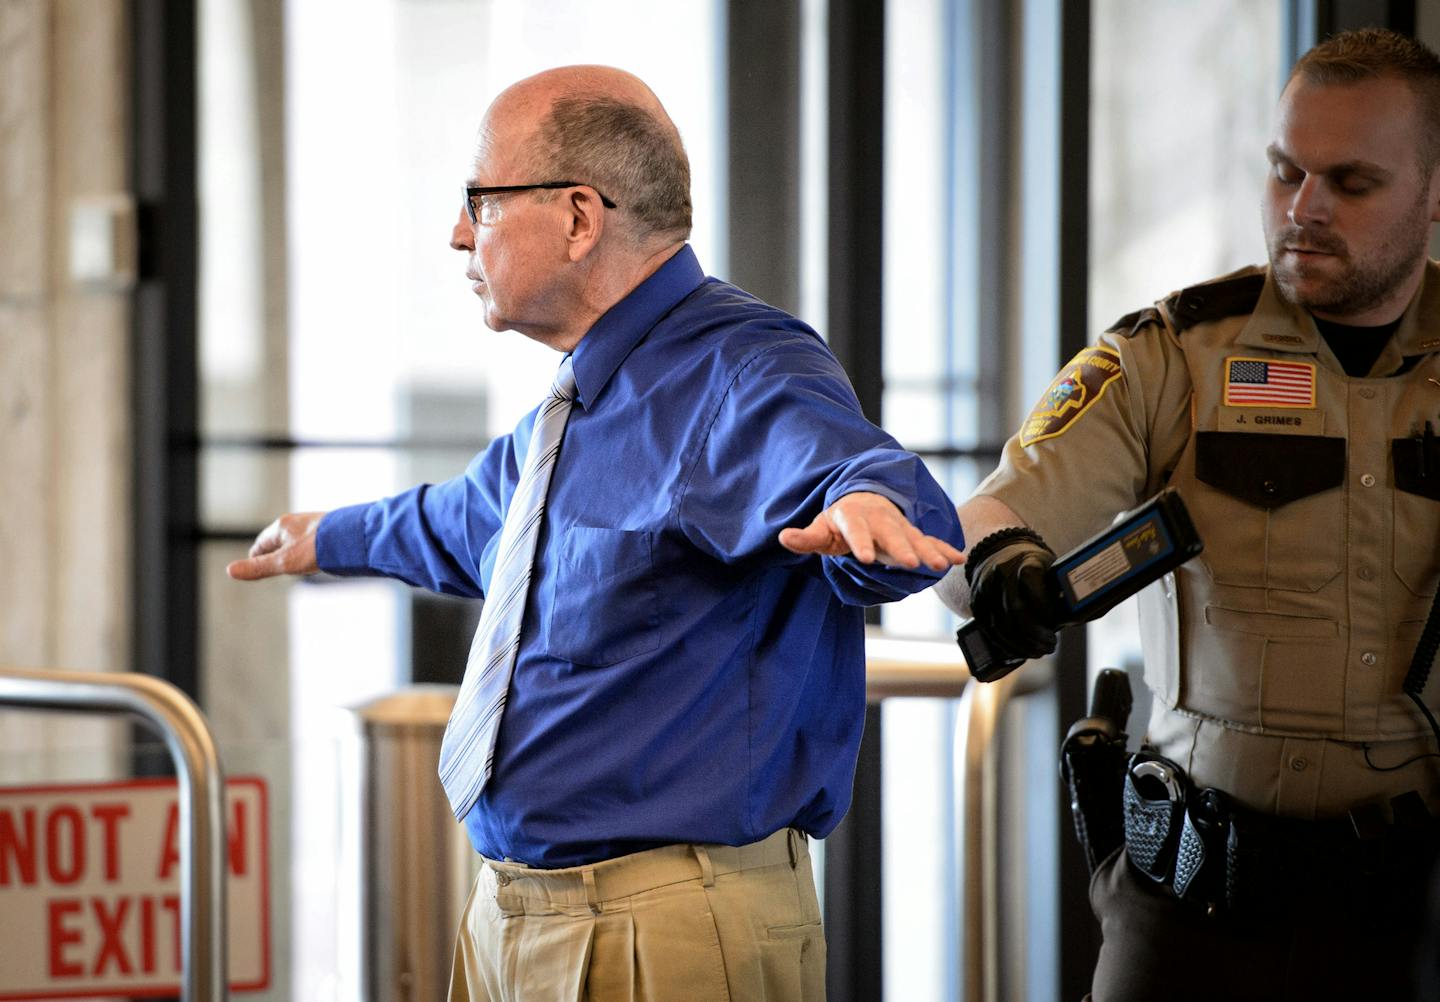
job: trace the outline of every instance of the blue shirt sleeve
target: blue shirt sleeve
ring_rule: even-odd
[[[467,597],[482,597],[493,566],[494,552],[503,520],[502,499],[510,497],[519,478],[513,437],[508,435],[496,439],[471,462],[463,475],[437,485],[424,485],[372,503],[337,509],[324,515],[317,532],[317,561],[323,571],[342,576],[384,575],[439,593]]]
[[[789,335],[745,361],[718,404],[686,482],[679,509],[681,527],[693,544],[718,560],[798,566],[825,577],[838,598],[849,605],[868,605],[895,600],[933,585],[942,575],[923,567],[914,571],[862,563],[851,557],[818,557],[792,554],[777,543],[781,528],[807,526],[821,511],[846,494],[869,490],[887,497],[923,532],[964,547],[955,507],[919,459],[866,419],[838,362],[815,337]]]

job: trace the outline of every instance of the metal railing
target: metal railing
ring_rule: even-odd
[[[139,717],[160,732],[175,764],[179,783],[182,954],[182,989],[185,1002],[223,1002],[227,997],[223,778],[215,744],[202,714],[192,701],[173,686],[154,677],[125,673],[91,673],[0,668],[0,706],[63,711],[122,712]],[[973,685],[957,649],[948,642],[905,640],[871,633],[867,638],[867,698],[872,702],[898,697],[961,698],[956,744],[957,810],[961,851],[960,874],[965,889],[962,922],[962,980],[966,1002],[997,998],[1002,900],[995,881],[999,868],[996,785],[997,725],[1008,702],[1046,687],[1052,674],[1034,666],[987,685]]]
[[[990,684],[970,684],[971,677],[957,647],[951,642],[904,640],[877,633],[866,634],[867,699],[873,703],[900,696],[960,698],[955,749],[955,789],[961,858],[959,868],[962,892],[960,959],[961,985],[965,1002],[998,1002],[1001,964],[1000,952],[1003,898],[997,882],[1000,869],[997,730],[1009,702],[1042,690],[1052,682],[1053,672],[1036,663]]]
[[[955,642],[904,639],[866,631],[866,682],[867,700],[872,703],[895,697],[920,697],[953,698],[961,696],[970,680],[969,672]]]
[[[184,1002],[223,1002],[228,999],[223,796],[223,776],[216,747],[203,715],[192,701],[176,687],[155,677],[129,673],[87,673],[68,671],[0,668],[0,706],[72,712],[130,713],[158,730],[175,764],[178,780],[182,985]]]

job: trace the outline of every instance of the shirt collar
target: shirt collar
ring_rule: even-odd
[[[1319,350],[1322,340],[1311,316],[1306,312],[1287,302],[1279,292],[1272,272],[1267,269],[1265,283],[1253,312],[1236,340],[1238,345],[1275,351],[1314,354]]]
[[[1403,314],[1400,325],[1392,339],[1402,357],[1440,352],[1440,263],[1428,260],[1420,289]]]
[[[705,275],[691,247],[687,243],[652,274],[601,316],[582,338],[574,352],[573,367],[577,385],[577,401],[587,410],[599,396],[622,361],[657,323],[704,281]]]
[[[1273,274],[1267,270],[1266,282],[1254,311],[1236,341],[1240,345],[1276,351],[1313,354],[1321,352],[1322,341],[1313,319],[1307,312],[1285,301],[1276,286]],[[1392,374],[1402,363],[1404,357],[1440,351],[1440,263],[1428,261],[1421,287],[1406,308],[1399,326],[1371,371],[1377,375]]]

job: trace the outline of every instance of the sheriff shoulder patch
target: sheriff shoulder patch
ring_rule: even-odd
[[[1112,382],[1123,378],[1117,350],[1103,346],[1092,346],[1082,350],[1061,370],[1025,421],[1020,432],[1021,445],[1026,446],[1062,434],[1101,397]]]

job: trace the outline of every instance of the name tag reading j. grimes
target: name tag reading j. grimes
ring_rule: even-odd
[[[1219,410],[1218,430],[1226,432],[1244,432],[1278,434],[1322,435],[1324,431],[1324,413],[1318,410],[1291,408],[1287,409],[1247,408],[1222,405]]]

